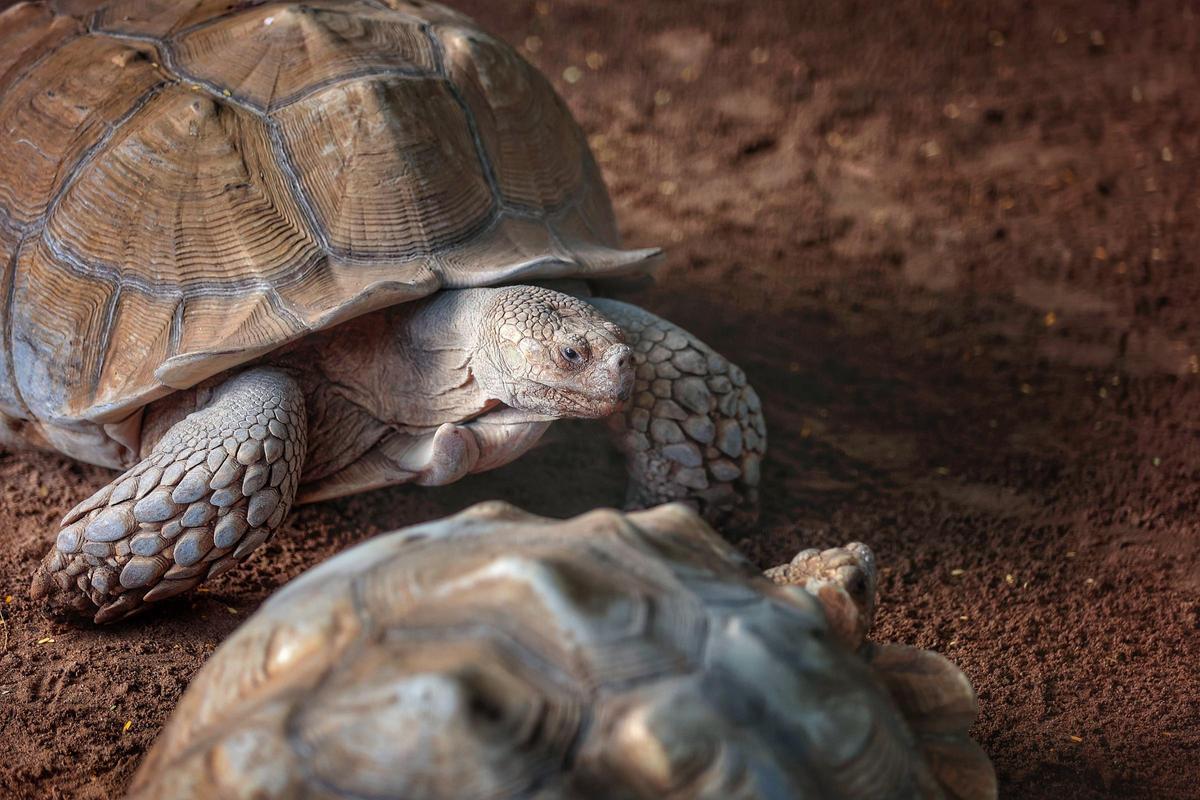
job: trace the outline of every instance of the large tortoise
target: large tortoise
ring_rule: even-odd
[[[625,515],[605,509],[565,521],[540,518],[494,501],[442,520],[375,538],[329,560],[284,587],[226,641],[197,675],[131,784],[131,798],[351,798],[447,800],[523,798],[860,800],[902,798],[982,800],[997,796],[992,764],[966,733],[978,709],[969,681],[952,663],[932,651],[865,641],[875,600],[875,560],[863,545],[803,553],[764,580],[693,512],[679,503]]]
[[[63,0],[15,5],[0,16],[0,445],[43,447],[124,473],[68,513],[31,589],[53,611],[110,622],[227,570],[273,534],[292,505],[399,483],[441,484],[509,462],[533,446],[555,418],[607,418],[630,464],[630,505],[685,499],[711,514],[752,513],[765,434],[758,400],[741,371],[681,329],[630,304],[589,297],[595,287],[644,278],[658,250],[620,250],[610,201],[581,131],[547,81],[510,49],[450,9],[416,0],[323,0],[301,3],[233,2],[229,0]]]

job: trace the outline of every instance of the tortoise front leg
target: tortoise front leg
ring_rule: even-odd
[[[242,373],[220,386],[206,406],[172,426],[145,459],[65,515],[55,546],[34,575],[31,591],[33,599],[43,599],[52,613],[106,623],[126,617],[148,603],[174,596],[232,568],[278,529],[294,499],[306,450],[306,413],[303,395],[293,379],[283,372],[263,368]]]
[[[683,329],[636,306],[609,299],[594,298],[589,301],[623,329],[634,354],[636,377],[632,398],[623,413],[609,419],[617,445],[626,455],[630,476],[627,503],[632,508],[647,507],[671,501],[685,501],[696,507],[706,518],[727,528],[749,525],[757,518],[760,465],[766,446],[766,430],[757,393],[747,384],[744,372]]]

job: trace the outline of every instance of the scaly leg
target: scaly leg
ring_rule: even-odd
[[[626,454],[630,476],[627,505],[636,509],[673,501],[685,501],[696,507],[709,521],[727,528],[744,527],[756,520],[761,459],[766,449],[766,431],[758,395],[747,383],[743,371],[681,328],[633,305],[609,299],[594,298],[589,301],[623,329],[634,352],[636,381],[631,400],[624,413],[609,419],[618,447]]]
[[[67,514],[55,545],[34,576],[30,595],[43,600],[54,614],[90,617],[97,623],[113,622],[139,610],[144,604],[177,595],[235,566],[277,530],[293,502],[306,450],[306,416],[303,396],[291,376],[265,367],[242,373],[219,387],[206,407],[193,413],[170,428],[145,459]]]

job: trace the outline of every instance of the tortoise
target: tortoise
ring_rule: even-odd
[[[222,644],[194,679],[131,783],[130,798],[398,798],[422,800],[481,798],[662,798],[867,800],[871,798],[995,798],[996,784],[990,760],[966,734],[978,708],[969,680],[936,652],[865,640],[873,612],[877,579],[874,556],[864,545],[805,552],[763,578],[690,508],[676,503],[630,514],[600,509],[566,521],[541,518],[493,500],[449,518],[375,537],[323,563],[283,587]]]
[[[0,446],[45,448],[122,474],[67,513],[30,590],[53,613],[111,622],[231,569],[279,528],[292,506],[395,484],[439,485],[508,463],[535,445],[555,419],[605,419],[628,463],[630,506],[685,499],[712,516],[753,517],[765,438],[760,401],[741,370],[675,324],[605,295],[647,281],[660,250],[621,248],[610,199],[581,130],[547,80],[510,48],[449,8],[414,0],[317,0],[301,3],[142,0],[23,2],[0,13],[0,381]]]

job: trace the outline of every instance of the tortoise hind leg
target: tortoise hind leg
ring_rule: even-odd
[[[745,527],[757,520],[760,462],[766,448],[766,432],[759,399],[742,370],[681,328],[638,307],[610,299],[593,298],[588,300],[623,329],[634,354],[636,377],[631,400],[624,413],[610,417],[610,427],[618,446],[626,456],[630,475],[627,505],[635,509],[673,501],[684,501],[695,507],[710,521],[726,529]]]
[[[30,596],[43,600],[51,614],[103,623],[118,620],[139,610],[146,603],[174,596],[232,568],[278,529],[294,499],[306,448],[306,413],[302,394],[291,376],[277,370],[255,369],[233,377],[216,390],[210,403],[172,426],[145,459],[67,514],[55,545],[34,575]]]

